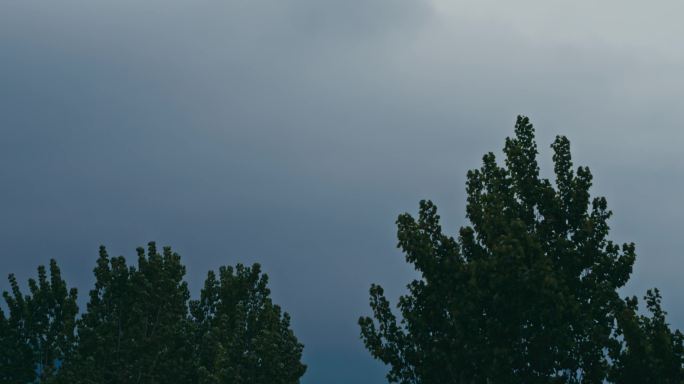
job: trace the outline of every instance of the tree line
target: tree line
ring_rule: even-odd
[[[435,204],[421,200],[417,218],[405,212],[397,220],[398,246],[420,275],[407,285],[408,293],[400,297],[394,312],[380,285],[370,286],[371,316],[360,317],[361,339],[372,356],[388,365],[387,381],[402,384],[590,384],[680,384],[684,383],[684,335],[669,325],[659,289],[647,290],[642,308],[637,297],[621,297],[619,291],[629,281],[637,254],[634,243],[617,244],[609,239],[611,212],[604,197],[591,197],[592,175],[587,167],[573,167],[569,139],[559,135],[552,144],[554,181],[541,177],[534,128],[527,117],[518,116],[513,137],[505,140],[503,163],[492,153],[485,154],[481,168],[468,171],[466,213],[469,224],[461,227],[455,237],[444,233]],[[199,298],[191,301],[179,256],[166,247],[160,254],[153,242],[146,249],[138,248],[138,266],[128,266],[124,257],[110,258],[102,246],[95,270],[95,282],[85,311],[78,317],[77,290],[67,287],[54,260],[28,282],[29,294],[22,293],[14,276],[10,275],[11,292],[3,293],[9,313],[0,312],[0,383],[180,383],[283,384],[298,383],[307,368],[301,361],[303,347],[290,328],[290,317],[271,301],[268,280],[258,265],[219,268],[218,274],[209,272]]]
[[[301,361],[303,347],[290,328],[290,317],[271,301],[267,276],[257,264],[250,266],[221,267],[217,272],[209,271],[199,299],[192,301],[184,278],[185,270],[178,254],[166,247],[160,252],[152,241],[146,249],[137,248],[137,266],[128,266],[124,257],[110,257],[105,248],[101,246],[95,270],[95,287],[90,290],[87,308],[78,318],[77,290],[68,287],[55,260],[51,260],[49,268],[39,267],[37,279],[28,280],[29,293],[22,293],[15,276],[9,275],[11,291],[3,294],[8,310],[7,315],[0,310],[0,383],[105,383],[110,384],[155,383],[226,383],[297,384],[307,368]]]

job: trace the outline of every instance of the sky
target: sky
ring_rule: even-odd
[[[304,360],[309,367],[302,384],[383,384],[386,368],[366,353],[359,338],[358,317],[369,314],[368,287],[379,282],[395,302],[415,273],[396,248],[394,220],[402,212],[415,213],[420,199],[432,199],[439,207],[446,231],[455,234],[465,222],[465,173],[479,165],[484,152],[500,153],[506,136],[512,135],[516,114],[528,115],[536,126],[543,175],[552,172],[550,144],[558,133],[570,138],[576,165],[589,165],[595,177],[594,194],[606,196],[613,211],[612,240],[636,242],[638,255],[634,275],[623,293],[642,295],[648,287],[660,287],[672,326],[684,328],[681,240],[684,187],[684,72],[684,3],[676,1],[444,0],[62,0],[58,1],[0,0],[0,275],[14,272],[22,282],[34,275],[36,266],[56,257],[68,282],[86,296],[100,243],[114,255],[134,256],[136,247],[153,240],[182,254],[192,295],[196,298],[207,271],[227,264],[260,262],[269,276],[274,300],[291,314],[295,333],[305,345]],[[0,289],[9,287],[3,276]]]

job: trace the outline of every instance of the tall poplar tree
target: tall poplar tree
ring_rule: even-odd
[[[518,116],[514,137],[505,140],[503,164],[498,163],[493,153],[485,154],[481,168],[468,172],[466,214],[471,224],[462,227],[455,238],[443,232],[435,204],[422,200],[417,219],[406,213],[398,217],[398,246],[421,275],[408,285],[408,293],[398,300],[399,318],[394,314],[381,286],[373,285],[370,291],[373,316],[360,318],[362,340],[372,355],[390,366],[389,382],[432,384],[461,383],[603,383],[608,377],[614,358],[626,362],[632,354],[622,355],[625,348],[619,335],[621,327],[631,322],[635,331],[624,335],[628,346],[645,338],[675,337],[669,343],[678,349],[681,344],[678,334],[673,336],[663,327],[658,312],[654,319],[656,326],[643,319],[635,320],[634,303],[630,308],[617,292],[629,279],[635,258],[635,244],[616,244],[608,238],[610,212],[604,197],[590,198],[592,175],[587,167],[573,167],[568,139],[559,135],[552,144],[555,182],[540,177],[533,126],[526,117]]]

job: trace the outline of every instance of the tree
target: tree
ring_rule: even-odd
[[[35,367],[32,354],[27,341],[22,335],[19,330],[23,328],[17,318],[7,318],[1,308],[0,311],[0,382],[11,384],[24,384],[35,380]]]
[[[540,177],[533,126],[526,117],[519,116],[515,126],[515,137],[505,139],[503,166],[498,164],[493,153],[485,154],[481,168],[467,173],[467,214],[470,224],[461,228],[456,239],[443,233],[435,204],[421,200],[418,219],[404,213],[397,220],[398,246],[421,275],[408,285],[408,293],[399,299],[400,320],[394,315],[381,287],[375,284],[370,288],[372,317],[360,317],[361,337],[371,354],[390,366],[388,381],[402,383],[603,383],[612,368],[608,351],[621,350],[617,335],[618,314],[625,316],[625,304],[616,291],[628,281],[635,258],[635,244],[617,245],[608,239],[610,212],[604,197],[590,198],[592,175],[587,167],[573,168],[568,138],[559,135],[552,144],[555,183]]]
[[[2,292],[9,309],[9,319],[0,311],[0,373],[3,382],[18,383],[34,382],[43,383],[49,382],[55,378],[62,362],[69,359],[75,347],[76,338],[75,331],[76,316],[78,312],[76,288],[68,289],[66,283],[61,277],[61,272],[55,260],[50,260],[49,277],[44,266],[38,267],[38,280],[29,279],[28,283],[30,294],[22,294],[15,276],[10,273],[9,278],[12,293]]]
[[[146,254],[144,248],[138,248],[138,268],[127,266],[124,257],[115,257],[110,259],[104,247],[100,247],[100,255],[94,272],[96,278],[95,289],[90,291],[90,301],[78,325],[79,343],[76,357],[65,365],[65,372],[61,379],[66,383],[130,384],[139,383],[191,383],[194,372],[190,339],[190,325],[187,320],[189,292],[183,278],[186,269],[180,262],[180,256],[165,246],[162,254],[158,253],[155,243],[150,242]]]
[[[199,365],[199,383],[262,384],[297,384],[307,368],[301,362],[303,346],[297,339],[290,327],[290,316],[286,313],[282,313],[280,307],[272,303],[270,291],[267,287],[268,275],[262,274],[259,263],[247,268],[239,263],[235,268],[229,267],[220,267],[218,277],[213,271],[209,272],[199,300],[191,302],[190,308],[196,331],[197,360]]]
[[[615,362],[609,375],[612,382],[624,384],[641,384],[648,383],[679,384],[684,383],[684,335],[678,330],[672,332],[666,321],[666,313],[661,307],[661,295],[658,289],[648,290],[645,299],[650,317],[638,314],[638,303],[636,297],[626,298],[623,310],[618,316],[619,327],[618,334],[621,338],[620,348],[611,351],[611,356]]]
[[[95,270],[95,287],[91,291],[86,311],[77,322],[76,289],[68,290],[55,261],[51,260],[49,279],[43,266],[38,268],[38,280],[29,279],[30,296],[22,294],[14,274],[9,276],[12,292],[3,294],[9,310],[8,317],[0,308],[0,383],[23,384],[30,382],[62,384],[208,383],[297,384],[307,368],[301,362],[303,346],[297,339],[290,327],[290,317],[271,301],[267,277],[258,265],[220,268],[218,277],[210,270],[199,300],[189,302],[189,292],[184,278],[185,270],[177,253],[166,246],[160,254],[154,242],[149,242],[147,249],[137,248],[138,266],[128,266],[123,256],[110,258],[104,246],[100,247],[99,256]]]
[[[185,268],[180,261],[180,256],[166,246],[160,255],[153,241],[146,250],[138,248],[138,267],[127,266],[124,256],[110,258],[103,246],[94,271],[96,280],[86,311],[78,323],[78,346],[73,358],[65,362],[59,378],[60,383],[94,384],[167,383],[296,384],[306,368],[300,361],[303,348],[290,328],[290,317],[271,301],[268,278],[256,263],[251,269],[238,264],[236,268],[221,267],[218,278],[210,271],[199,301],[190,301],[187,285],[183,280]]]

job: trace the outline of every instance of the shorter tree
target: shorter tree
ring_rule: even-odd
[[[62,378],[65,383],[91,383],[114,384],[143,383],[149,384],[178,382],[183,383],[192,382],[193,366],[187,316],[187,303],[189,296],[187,285],[183,280],[185,268],[180,262],[180,256],[166,247],[159,253],[154,242],[149,242],[146,255],[144,248],[137,248],[138,258],[137,268],[127,266],[123,256],[110,258],[105,248],[101,247],[98,261],[94,271],[96,279],[95,288],[90,291],[90,302],[78,325],[79,341],[77,357],[67,365],[65,374]]]
[[[101,247],[94,272],[95,281],[86,310],[77,323],[76,289],[68,291],[56,263],[51,261],[49,279],[43,266],[38,268],[38,280],[29,280],[30,295],[22,294],[15,277],[10,275],[11,293],[3,292],[9,311],[8,316],[0,308],[0,383],[16,384],[37,383],[64,384],[157,384],[175,383],[296,384],[307,368],[301,363],[302,347],[290,327],[290,317],[271,301],[267,277],[256,263],[252,268],[241,265],[220,268],[218,276],[210,270],[199,300],[190,301],[187,284],[184,280],[185,270],[179,255],[166,246],[160,254],[154,242],[149,242],[147,249],[138,248],[137,266],[129,266],[123,256],[110,258],[105,248]]]
[[[0,341],[3,355],[0,364],[7,364],[0,370],[8,382],[26,382],[26,378],[30,376],[32,382],[45,383],[55,378],[62,363],[70,358],[76,345],[75,324],[78,311],[77,301],[77,292],[75,288],[69,290],[61,276],[61,272],[55,260],[50,260],[49,277],[44,266],[38,267],[38,280],[29,279],[28,283],[30,294],[23,295],[14,275],[10,274],[9,279],[12,293],[2,292],[9,309],[9,319],[0,312]]]
[[[307,368],[300,362],[303,348],[290,328],[290,317],[271,301],[270,291],[267,287],[268,275],[262,274],[259,263],[247,268],[240,263],[235,267],[220,267],[218,277],[213,271],[209,272],[199,300],[191,302],[190,307],[196,331],[197,360],[199,365],[199,383],[264,384],[296,384]]]
[[[27,341],[19,331],[23,326],[17,322],[16,318],[7,318],[1,308],[0,311],[0,383],[15,384],[24,384],[35,380],[35,367],[30,348]]]

